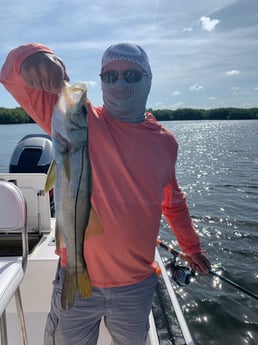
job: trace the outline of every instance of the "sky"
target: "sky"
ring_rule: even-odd
[[[23,43],[38,42],[45,44],[64,60],[72,83],[83,81],[88,85],[88,97],[94,105],[102,105],[102,95],[99,75],[102,55],[107,47],[117,42],[130,42],[141,45],[149,57],[153,75],[152,87],[146,108],[159,109],[197,108],[206,109],[221,107],[258,107],[258,11],[257,0],[132,0],[128,1],[114,0],[46,0],[42,1],[28,0],[0,0],[0,66],[2,66],[9,51]],[[19,105],[0,83],[0,107],[13,108]]]

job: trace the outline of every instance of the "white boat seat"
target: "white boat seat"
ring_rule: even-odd
[[[41,173],[0,173],[0,179],[10,182],[13,182],[19,189],[22,193],[25,199],[27,207],[27,217],[26,225],[28,234],[29,248],[29,252],[32,252],[35,247],[41,239],[42,235],[45,233],[49,233],[51,228],[51,221],[50,206],[49,193],[44,193],[44,188],[46,179],[46,175]],[[19,229],[15,231],[8,231],[0,228],[0,256],[17,256],[21,255],[21,249],[20,245],[21,237],[21,232]],[[9,212],[13,212],[11,208],[10,208]]]
[[[0,180],[2,179],[6,181],[13,182],[19,189],[22,193],[25,199],[27,207],[27,229],[28,233],[42,233],[49,232],[51,227],[51,220],[50,209],[49,194],[44,192],[45,183],[46,179],[46,174],[38,173],[0,173]]]
[[[21,231],[22,235],[22,258],[17,257],[13,259],[0,257],[0,320],[1,342],[2,345],[7,345],[8,343],[7,337],[6,314],[6,309],[11,299],[15,296],[17,311],[20,324],[22,339],[24,345],[28,344],[20,292],[20,285],[24,276],[27,264],[28,242],[26,223],[26,203],[22,193],[19,188],[12,183],[4,181],[0,181],[0,229],[4,232]]]
[[[21,283],[24,276],[24,272],[20,263],[18,262],[10,262],[6,261],[8,262],[0,262],[0,315],[2,315],[7,306],[14,295],[17,289],[17,288]]]

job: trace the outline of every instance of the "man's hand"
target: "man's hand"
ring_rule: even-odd
[[[67,74],[65,66],[60,58],[55,55],[48,53],[40,52],[30,56],[25,59],[21,65],[21,75],[26,85],[32,88],[40,90],[44,90],[56,94],[60,93],[65,81],[69,81],[69,77]]]
[[[201,252],[200,253],[196,253],[190,256],[191,258],[191,262],[189,262],[190,267],[196,271],[202,274],[208,274],[211,267],[210,261],[209,260],[205,253]]]

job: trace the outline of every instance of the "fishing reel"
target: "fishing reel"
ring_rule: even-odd
[[[173,280],[180,286],[184,286],[189,284],[191,280],[191,279],[195,277],[195,271],[186,266],[176,264],[176,260],[175,259],[169,262],[165,265],[166,269]]]

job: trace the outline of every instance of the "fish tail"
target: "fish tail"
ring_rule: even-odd
[[[85,298],[89,297],[91,295],[92,289],[91,283],[87,269],[83,270],[85,271],[76,274],[72,273],[67,270],[65,271],[64,280],[61,298],[61,304],[63,309],[67,309],[66,308],[70,309],[72,307],[77,289],[78,289],[82,297]]]
[[[72,273],[66,270],[65,273],[64,277],[63,290],[62,288],[61,303],[63,309],[69,308],[67,309],[70,309],[71,308],[74,302],[75,294],[77,289],[76,278],[76,274],[74,273]]]
[[[77,286],[80,293],[83,298],[86,298],[90,296],[92,291],[92,288],[90,279],[87,268],[82,272],[78,273],[77,274]]]

